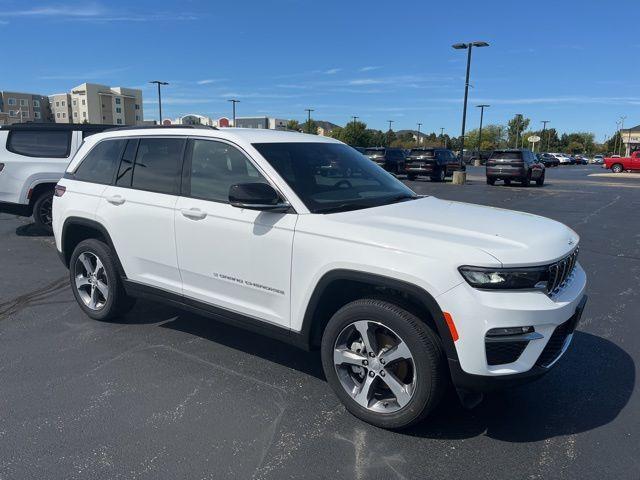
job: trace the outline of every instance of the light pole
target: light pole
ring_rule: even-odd
[[[466,71],[465,88],[463,110],[461,140],[460,155],[461,161],[464,157],[464,141],[466,121],[466,114],[468,97],[468,93],[470,72],[471,56],[473,47],[488,47],[489,45],[487,42],[479,41],[464,43],[458,43],[451,46],[455,49],[467,49],[467,62]]]
[[[153,81],[148,82],[152,84],[157,84],[158,97],[159,113],[159,125],[162,126],[162,115],[161,94],[161,85],[165,86],[169,84],[168,82],[160,81],[157,80]]]
[[[351,119],[352,117],[352,122],[354,125],[355,127],[356,121],[360,118],[357,116],[352,116]]]
[[[417,125],[417,145],[420,146],[420,131],[422,124],[423,123],[418,122]]]
[[[308,108],[304,110],[306,111],[308,115],[307,126],[307,133],[310,134],[311,132],[311,112],[315,111],[313,110],[315,109]]]
[[[481,147],[482,133],[483,117],[484,109],[490,107],[490,105],[486,104],[480,104],[482,105],[477,105],[476,107],[481,109],[480,123],[479,128],[479,134],[478,138],[477,155],[479,161],[480,159],[480,153]]]
[[[544,120],[540,122],[543,123],[542,140],[543,142],[544,140],[544,136],[546,129],[546,124],[551,122],[547,120]],[[546,150],[548,153],[549,147],[549,139],[547,136],[547,140]]]
[[[239,101],[241,100],[233,99],[229,99],[228,101],[232,103],[232,112],[233,126],[235,129],[236,125],[236,104],[241,102]]]
[[[626,116],[621,116],[620,119],[621,120],[620,125],[620,143],[619,152],[618,154],[622,156],[623,139],[622,135],[622,131],[624,128],[624,122],[626,118]]]
[[[446,147],[446,138],[444,136],[444,127],[441,127],[440,129],[441,131],[442,145],[445,149]]]
[[[394,123],[394,120],[388,120],[389,126],[389,131],[393,130],[392,129],[392,123]]]
[[[620,123],[618,120],[616,123],[616,132],[614,135],[614,145],[613,154],[616,154],[618,150],[618,138],[620,137],[619,133],[620,127]]]

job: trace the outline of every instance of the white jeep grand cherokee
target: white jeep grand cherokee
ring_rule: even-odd
[[[329,138],[286,132],[243,129],[165,128],[132,128],[93,135],[87,138],[55,189],[53,223],[57,249],[69,269],[74,295],[86,315],[101,321],[125,313],[139,295],[167,302],[309,349],[320,348],[326,379],[350,412],[375,425],[390,428],[404,427],[423,419],[436,405],[451,378],[465,404],[477,402],[480,391],[534,379],[547,371],[566,350],[585,303],[586,274],[577,262],[578,235],[560,223],[534,215],[420,196],[351,147]]]

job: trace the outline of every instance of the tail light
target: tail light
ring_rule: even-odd
[[[60,185],[56,185],[55,188],[54,192],[54,196],[58,197],[62,197],[66,191],[66,187]]]

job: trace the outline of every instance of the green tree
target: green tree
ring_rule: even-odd
[[[298,131],[301,129],[300,124],[297,120],[289,120],[286,125],[287,130]]]
[[[302,124],[300,126],[299,130],[300,130],[305,133],[316,134],[317,134],[317,125],[315,121],[311,119],[306,121]]]
[[[491,124],[489,125],[483,126],[482,133],[482,146],[481,150],[492,150],[503,146],[505,139],[505,127]],[[465,139],[465,148],[474,151],[478,149],[479,129],[475,129],[468,132]]]
[[[386,146],[390,146],[394,143],[397,138],[396,133],[392,130],[388,130],[385,135],[385,142],[384,142]]]
[[[531,120],[521,115],[516,115],[508,122],[507,131],[507,141],[508,147],[516,147],[516,141],[520,133],[520,140],[522,141],[522,137],[521,135],[527,128]],[[521,142],[518,147],[523,144]]]

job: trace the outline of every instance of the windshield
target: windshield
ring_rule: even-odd
[[[422,156],[433,157],[436,155],[435,154],[434,150],[413,149],[411,149],[410,154],[412,156]]]
[[[381,157],[385,155],[385,151],[384,150],[376,149],[366,149],[365,151],[365,155],[369,156],[378,157],[378,156]]]
[[[260,153],[284,179],[300,198],[312,213],[327,213],[366,208],[418,198],[412,190],[364,156],[347,145],[330,143],[264,143],[253,145]]]
[[[501,159],[518,160],[522,159],[522,155],[521,152],[517,151],[495,151],[491,154],[490,159]]]

